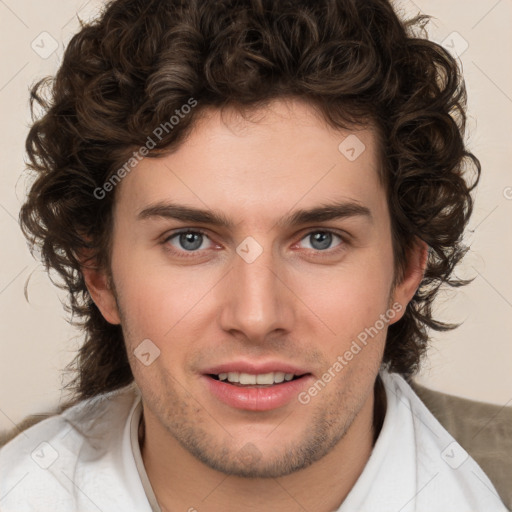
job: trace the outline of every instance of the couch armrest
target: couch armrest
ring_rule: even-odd
[[[508,509],[512,509],[512,407],[500,406],[483,402],[475,401],[431,390],[412,381],[410,385],[427,407],[443,426],[480,466],[492,482]]]

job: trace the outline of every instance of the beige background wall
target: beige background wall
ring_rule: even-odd
[[[512,175],[511,170],[512,69],[510,62],[512,35],[512,0],[469,1],[465,0],[403,0],[397,3],[404,13],[415,14],[420,10],[436,17],[430,29],[431,39],[445,43],[460,54],[469,92],[469,147],[480,157],[484,172],[468,237],[473,247],[459,275],[476,276],[474,283],[462,291],[446,294],[438,307],[441,318],[465,322],[457,331],[435,335],[428,359],[419,381],[436,389],[475,399],[512,405],[512,230]],[[43,411],[56,403],[60,398],[61,370],[73,355],[79,341],[78,333],[67,325],[57,293],[40,266],[30,255],[16,221],[26,184],[22,175],[25,136],[30,119],[28,109],[28,86],[38,78],[55,72],[63,52],[63,47],[78,28],[77,13],[85,20],[94,15],[102,1],[66,0],[0,0],[0,47],[2,52],[0,72],[0,142],[1,146],[0,187],[0,429],[9,428],[27,414]],[[24,299],[24,285],[30,275],[29,302]]]

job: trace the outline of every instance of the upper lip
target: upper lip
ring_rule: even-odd
[[[236,361],[228,362],[210,367],[202,371],[203,374],[210,374],[217,375],[221,373],[237,372],[241,373],[245,373],[253,375],[264,374],[274,372],[280,372],[297,375],[301,375],[309,373],[306,369],[289,363],[276,361],[270,361],[258,363],[249,361]]]

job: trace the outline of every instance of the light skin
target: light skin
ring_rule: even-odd
[[[90,294],[108,322],[122,325],[133,374],[142,394],[145,428],[142,456],[152,486],[163,510],[304,511],[329,512],[338,508],[358,478],[371,453],[373,438],[374,383],[382,361],[387,326],[400,318],[421,281],[427,249],[421,243],[411,252],[402,282],[395,286],[390,220],[385,191],[378,177],[377,141],[371,127],[354,132],[367,148],[352,162],[337,147],[352,132],[331,128],[310,105],[298,100],[278,100],[246,120],[233,110],[208,110],[175,152],[160,159],[144,159],[118,186],[114,211],[111,269],[115,292],[109,286],[106,272],[83,268]],[[207,367],[236,360],[263,362],[272,359],[306,368],[316,381],[331,367],[364,329],[370,327],[397,302],[403,308],[306,406],[296,399],[270,411],[250,411],[228,406],[207,390],[201,372]],[[220,213],[233,223],[230,227],[168,217],[168,203]],[[290,224],[283,221],[296,211],[343,203],[342,217]],[[134,356],[134,349],[147,338],[160,350],[160,355],[147,367]],[[235,250],[250,235],[264,251],[250,264]],[[182,228],[204,232],[188,239],[173,235]]]

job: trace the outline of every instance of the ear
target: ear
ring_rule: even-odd
[[[116,325],[121,323],[116,299],[107,271],[94,266],[93,260],[84,258],[82,261],[81,269],[85,283],[92,299],[100,311],[107,322]]]
[[[401,280],[394,288],[392,296],[392,304],[397,303],[401,305],[400,314],[396,315],[391,323],[395,323],[404,315],[407,304],[411,301],[419,286],[423,278],[426,269],[428,254],[428,245],[421,240],[417,239],[415,243],[408,253],[406,266]]]

